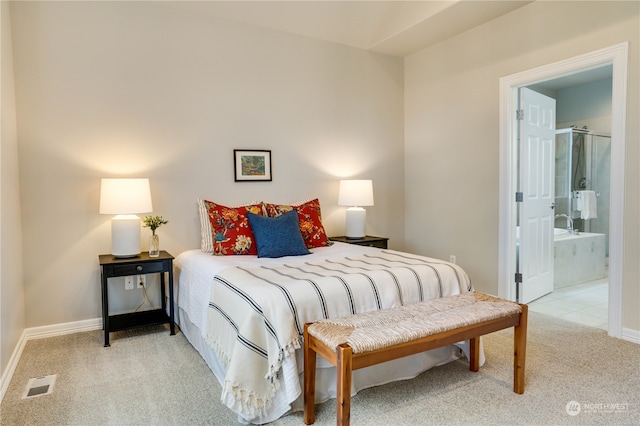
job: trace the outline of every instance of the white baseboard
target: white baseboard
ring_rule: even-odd
[[[0,378],[0,402],[2,401],[20,359],[22,353],[27,342],[31,340],[81,332],[97,330],[102,329],[102,318],[78,321],[47,326],[28,328],[24,330],[12,354],[7,367]]]
[[[29,328],[25,330],[26,338],[28,340],[51,337],[75,333],[102,329],[102,318],[96,318],[94,319],[87,320],[37,327]]]
[[[12,377],[14,373],[26,343],[25,334],[26,330],[24,330],[10,358],[9,362],[0,379],[0,404],[3,399]]]
[[[638,330],[634,330],[626,328],[622,329],[621,339],[629,341],[638,344],[640,344],[640,331]]]

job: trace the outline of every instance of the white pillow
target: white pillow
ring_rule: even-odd
[[[206,205],[205,206],[204,200],[198,198],[197,201],[201,227],[201,251],[208,253],[213,253],[213,243],[211,225]]]

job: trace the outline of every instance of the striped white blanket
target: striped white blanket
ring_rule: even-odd
[[[293,355],[295,350],[301,348],[304,323],[320,319],[343,317],[347,315],[389,308],[460,293],[471,290],[470,280],[464,271],[456,265],[439,260],[390,250],[381,250],[374,253],[357,256],[300,263],[257,267],[230,267],[219,272],[214,279],[209,306],[207,341],[227,368],[221,399],[228,406],[247,418],[263,415],[280,383],[283,360]]]

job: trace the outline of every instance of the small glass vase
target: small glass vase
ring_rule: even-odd
[[[149,257],[159,257],[159,236],[155,234],[154,234],[149,237]]]

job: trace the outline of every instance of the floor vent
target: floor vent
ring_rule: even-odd
[[[56,374],[34,378],[29,379],[24,393],[21,399],[25,399],[45,395],[52,393],[57,375]]]

